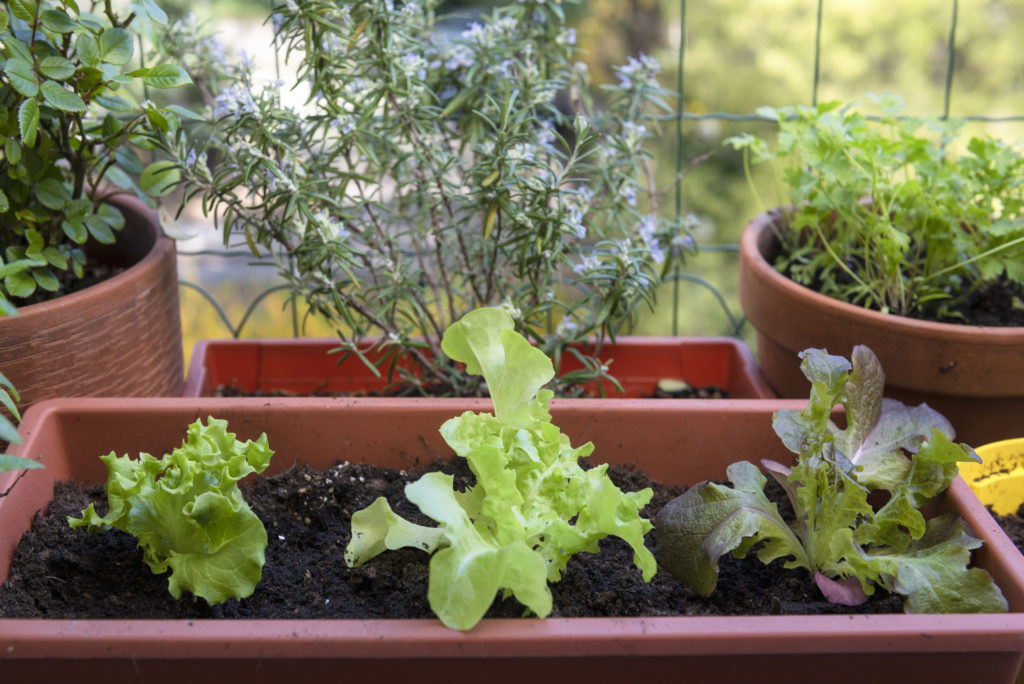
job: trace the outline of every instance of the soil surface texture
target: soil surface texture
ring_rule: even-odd
[[[8,581],[0,589],[0,617],[101,618],[432,618],[427,599],[429,555],[414,549],[386,552],[361,567],[349,570],[342,557],[350,536],[350,515],[384,495],[398,514],[420,524],[433,524],[404,498],[403,486],[426,471],[441,470],[455,475],[456,487],[471,485],[472,475],[462,460],[441,462],[406,472],[341,462],[323,471],[297,464],[279,475],[255,478],[242,484],[243,493],[266,527],[269,539],[263,577],[252,596],[214,606],[187,596],[175,601],[167,589],[167,577],[151,574],[133,537],[116,530],[94,534],[67,526],[66,516],[77,516],[92,501],[102,514],[108,506],[102,484],[84,489],[74,483],[58,483],[49,511],[38,515],[17,550]],[[902,598],[879,590],[866,605],[854,609],[826,603],[804,570],[785,570],[780,559],[765,567],[751,555],[744,559],[722,558],[719,588],[709,599],[692,594],[662,570],[646,585],[633,565],[631,548],[616,538],[606,538],[598,554],[580,553],[570,560],[561,581],[550,586],[555,600],[552,616],[632,616],[902,612]],[[625,491],[654,486],[656,496],[642,514],[648,518],[682,489],[660,487],[638,471],[616,466],[609,469],[610,477]],[[488,617],[523,617],[525,608],[514,599],[497,597]]]

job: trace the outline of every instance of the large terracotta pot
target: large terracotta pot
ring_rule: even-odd
[[[231,386],[244,393],[280,392],[302,394],[380,390],[386,386],[386,380],[375,376],[353,355],[338,364],[341,355],[328,353],[339,346],[336,339],[301,338],[297,339],[232,339],[200,340],[193,349],[184,396],[214,396],[219,386]],[[684,379],[694,387],[716,386],[726,391],[731,398],[768,398],[776,396],[762,376],[748,347],[740,340],[722,337],[653,337],[625,336],[603,346],[600,356],[623,387],[624,396],[607,383],[604,388],[609,397],[635,399],[652,396],[659,380],[666,378]],[[581,364],[572,354],[564,353],[560,369],[563,373],[580,368]]]
[[[775,270],[771,265],[779,248],[767,215],[760,215],[747,226],[740,242],[739,298],[744,312],[757,331],[757,352],[765,378],[781,397],[807,397],[810,385],[799,369],[798,352],[809,347],[825,348],[831,353],[849,357],[854,345],[865,344],[876,353],[886,373],[886,394],[910,404],[925,402],[951,419],[959,440],[976,445],[1024,435],[1024,327],[988,327],[937,323],[877,312],[831,298],[796,283]]]
[[[163,237],[151,211],[135,198],[120,198],[115,201],[127,220],[115,244],[90,246],[90,255],[112,265],[125,267],[125,271],[98,284],[47,302],[20,307],[17,316],[0,318],[0,371],[14,383],[22,398],[22,408],[45,399],[64,396],[177,396],[183,388],[184,377],[175,247],[172,240]]]
[[[374,682],[479,681],[676,681],[682,674],[695,681],[746,682],[885,682],[1010,682],[1024,658],[1024,559],[959,477],[937,503],[938,510],[958,510],[984,542],[973,563],[988,570],[1007,597],[1011,612],[1005,614],[805,616],[486,619],[467,633],[446,629],[438,620],[120,620],[0,619],[0,667],[7,681],[54,681],[67,672],[77,681],[213,682],[310,681],[324,675]],[[322,467],[339,458],[400,468],[450,453],[437,431],[441,422],[462,411],[489,409],[487,400],[377,399],[175,399],[72,399],[51,401],[31,408],[23,427],[24,445],[11,453],[42,454],[45,469],[29,471],[0,505],[0,580],[7,574],[13,549],[35,512],[48,504],[54,481],[70,477],[85,484],[104,480],[107,472],[97,456],[106,453],[164,452],[181,443],[186,425],[209,414],[225,419],[242,440],[265,432],[277,454],[267,473],[280,471],[299,461]],[[575,444],[594,441],[594,462],[633,463],[667,485],[723,477],[726,465],[740,458],[791,459],[770,427],[773,410],[803,407],[804,401],[733,400],[646,405],[579,399],[553,401],[552,416]],[[0,477],[0,490],[15,478],[10,472]]]

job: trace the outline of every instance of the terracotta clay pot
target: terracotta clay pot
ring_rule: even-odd
[[[921,682],[1012,682],[1024,657],[1024,559],[959,477],[938,501],[938,511],[958,510],[984,543],[973,562],[989,571],[1008,599],[1011,613],[979,615],[892,615],[486,619],[467,633],[446,629],[438,620],[100,620],[0,619],[0,666],[7,681],[53,681],[67,673],[77,682],[134,680],[150,682],[289,681],[342,673],[352,681],[675,681],[682,673],[695,681],[752,682],[834,681]],[[0,580],[6,575],[14,547],[36,511],[48,505],[54,481],[69,478],[88,484],[104,480],[107,472],[97,456],[106,453],[162,453],[181,443],[186,425],[208,414],[225,419],[242,440],[265,432],[277,454],[267,473],[283,471],[297,461],[323,467],[340,458],[401,468],[450,454],[437,431],[442,421],[462,411],[489,409],[487,400],[377,399],[180,399],[73,399],[48,401],[29,410],[23,429],[25,444],[12,453],[42,454],[45,469],[29,471],[0,505]],[[727,400],[647,405],[579,399],[553,401],[552,417],[574,443],[595,442],[594,462],[632,463],[667,485],[723,477],[726,465],[742,457],[791,460],[771,429],[771,414],[779,408],[802,408],[804,401]],[[0,490],[9,485],[15,474],[0,475]]]
[[[127,220],[114,245],[90,245],[90,257],[126,270],[100,283],[49,301],[19,308],[17,316],[0,318],[0,370],[19,390],[22,408],[44,399],[65,396],[180,396],[184,378],[175,247],[172,240],[163,237],[151,211],[135,198],[118,198],[115,202]]]
[[[799,369],[798,352],[809,347],[825,348],[831,353],[849,357],[854,345],[865,344],[876,353],[886,373],[886,394],[912,405],[926,402],[951,420],[959,440],[975,445],[1018,436],[1024,426],[1024,327],[987,327],[938,323],[882,313],[836,300],[801,285],[782,275],[771,266],[779,247],[767,215],[760,215],[746,227],[740,243],[739,297],[744,312],[757,331],[757,351],[764,376],[780,397],[807,397],[810,385]]]
[[[375,377],[357,357],[351,356],[339,364],[340,354],[328,353],[338,347],[338,339],[233,339],[201,340],[193,348],[184,396],[214,396],[218,387],[229,386],[247,394],[279,391],[294,394],[353,392],[385,389],[386,379]],[[617,342],[603,345],[600,358],[609,362],[610,371],[621,383],[625,394],[618,394],[613,386],[605,384],[606,394],[617,399],[652,397],[659,380],[666,378],[684,379],[694,387],[716,386],[726,391],[731,398],[768,398],[776,396],[762,376],[750,350],[742,341],[724,337],[627,337],[617,337]],[[561,372],[579,369],[582,365],[572,354],[562,355]],[[597,387],[587,387],[593,393]]]

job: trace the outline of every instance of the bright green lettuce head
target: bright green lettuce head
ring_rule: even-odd
[[[352,539],[345,553],[349,566],[360,565],[384,550],[408,546],[432,552],[428,597],[431,607],[447,627],[470,629],[483,617],[499,591],[512,595],[539,617],[547,616],[553,607],[548,581],[558,581],[570,557],[579,551],[598,552],[598,541],[608,535],[619,536],[634,548],[634,561],[646,582],[656,573],[656,562],[642,540],[652,525],[638,513],[653,495],[650,489],[624,494],[606,475],[606,464],[584,471],[577,461],[594,451],[590,442],[576,449],[552,422],[546,406],[552,392],[539,389],[554,376],[550,360],[515,331],[511,317],[499,308],[473,310],[445,332],[442,348],[455,360],[465,362],[469,373],[484,375],[495,407],[495,414],[467,412],[444,423],[440,433],[458,455],[465,457],[477,483],[463,494],[454,491],[452,477],[433,472],[406,486],[406,497],[441,526],[436,528],[414,525],[395,515],[383,497],[352,516]]]
[[[184,444],[159,460],[143,452],[137,460],[112,453],[101,457],[108,469],[107,493],[110,512],[100,517],[91,503],[79,519],[69,518],[71,527],[88,526],[90,532],[116,528],[136,536],[150,570],[157,574],[170,570],[169,591],[178,599],[184,590],[213,604],[250,595],[261,578],[267,535],[261,522],[242,497],[236,483],[245,476],[265,470],[273,453],[268,447],[265,433],[256,441],[239,442],[227,429],[227,421],[209,418],[205,427],[200,420],[190,425]]]

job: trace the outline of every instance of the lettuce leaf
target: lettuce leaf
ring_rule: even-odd
[[[272,458],[265,433],[256,441],[239,442],[227,429],[227,422],[210,417],[204,426],[200,420],[190,425],[183,445],[160,459],[142,452],[138,460],[112,453],[101,457],[108,470],[107,492],[109,512],[101,517],[91,503],[80,518],[67,518],[72,528],[86,526],[91,533],[116,528],[136,536],[150,570],[156,574],[172,570],[168,580],[170,592],[177,600],[185,590],[214,604],[251,595],[262,574],[267,535],[261,522],[242,497],[236,483],[250,473],[261,473]]]
[[[447,329],[441,346],[454,360],[466,363],[467,372],[484,374],[495,408],[494,414],[467,412],[442,424],[440,433],[456,454],[466,459],[477,483],[462,494],[454,490],[451,477],[433,472],[406,486],[406,497],[440,526],[436,528],[414,525],[394,514],[382,498],[352,516],[352,539],[345,552],[348,566],[358,566],[385,550],[406,546],[432,552],[428,597],[432,609],[445,625],[460,630],[470,629],[483,617],[498,592],[513,596],[535,614],[544,618],[553,608],[548,582],[558,581],[571,555],[583,551],[598,552],[598,541],[608,535],[619,536],[633,547],[634,561],[647,582],[656,572],[656,561],[642,541],[652,524],[638,514],[653,496],[650,489],[625,494],[607,477],[605,464],[585,471],[578,462],[594,450],[591,443],[573,449],[568,437],[552,424],[548,406],[552,392],[539,389],[554,376],[550,360],[515,331],[511,317],[501,309],[477,309]]]
[[[803,351],[801,368],[812,385],[806,409],[778,411],[773,417],[773,427],[785,446],[798,455],[792,470],[769,460],[761,464],[783,486],[793,506],[797,519],[786,523],[762,491],[766,480],[750,462],[735,463],[726,470],[732,487],[702,482],[662,508],[655,520],[659,561],[678,579],[697,592],[707,596],[716,588],[719,558],[729,551],[741,557],[758,544],[757,557],[764,562],[787,556],[786,568],[805,568],[827,599],[856,606],[880,587],[906,596],[905,609],[909,612],[1006,612],[1008,603],[985,570],[969,567],[970,550],[982,545],[966,531],[963,521],[954,514],[927,520],[919,510],[947,488],[957,473],[957,462],[978,459],[970,447],[953,443],[953,429],[947,420],[925,404],[913,408],[883,397],[884,374],[872,350],[860,345],[853,350],[852,362],[816,349]],[[889,493],[885,503],[876,510],[869,502],[869,494],[877,489]],[[837,403],[845,408],[846,428],[839,428],[830,418]]]

